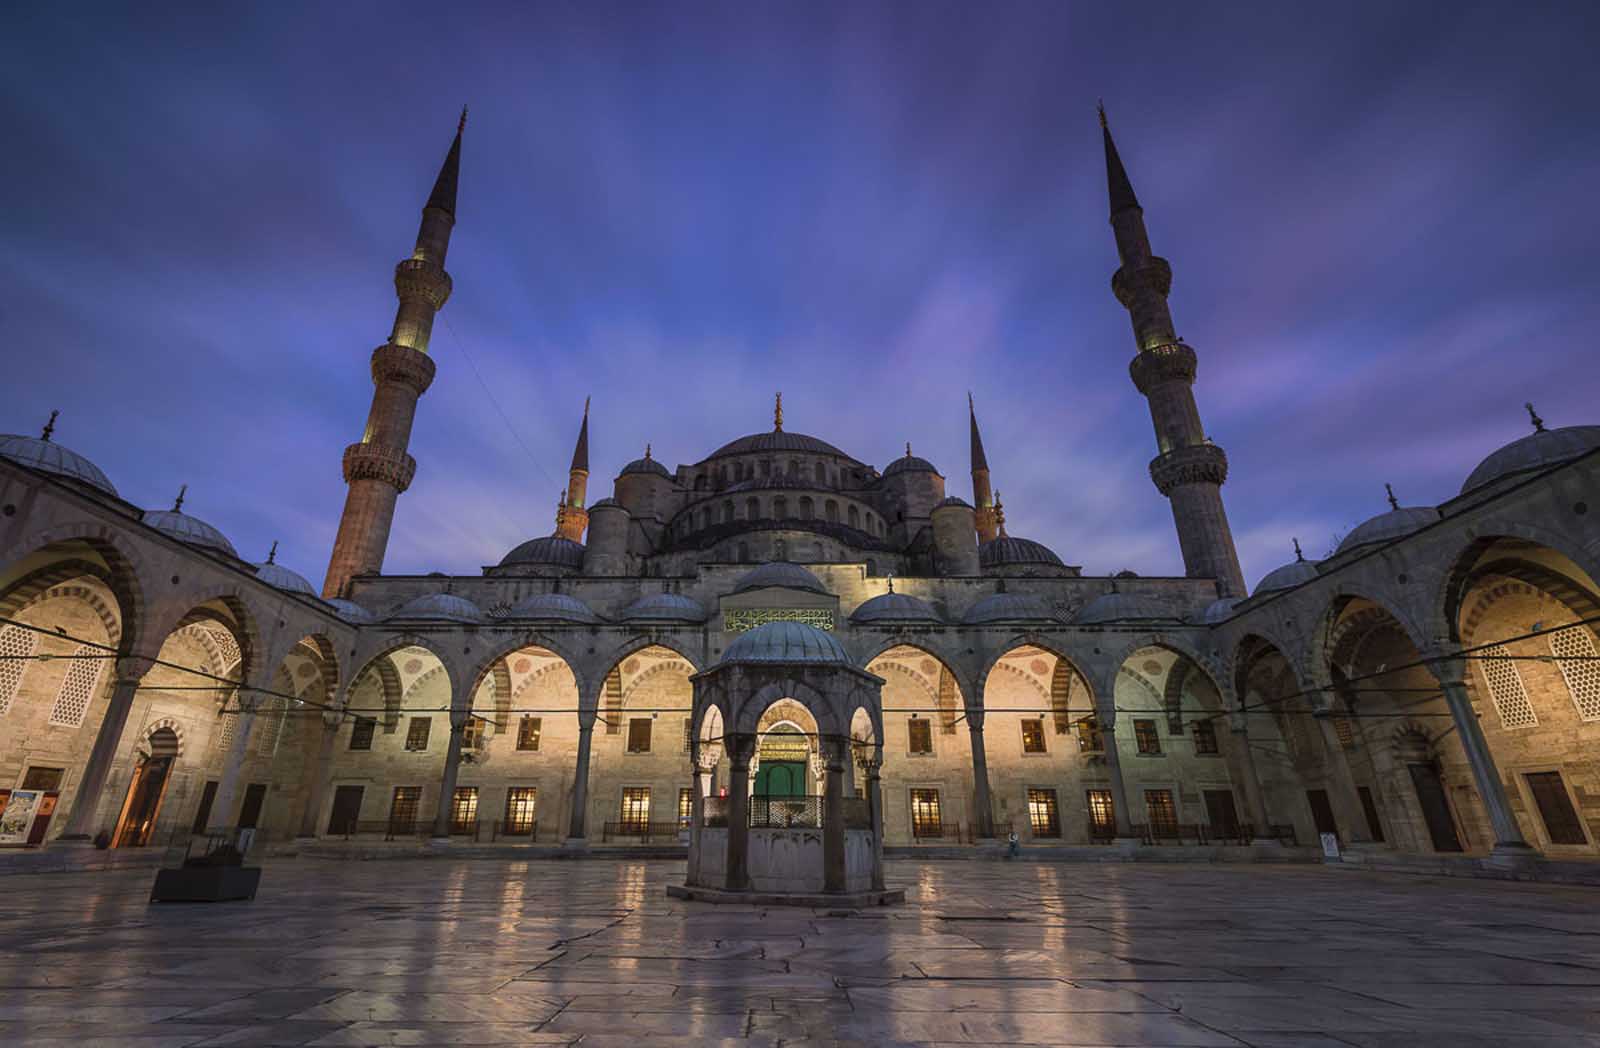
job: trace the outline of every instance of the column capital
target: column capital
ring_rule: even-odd
[[[757,747],[757,736],[753,734],[724,734],[724,744],[731,763],[734,767],[747,769],[755,755]]]
[[[115,657],[114,662],[115,680],[117,685],[135,686],[141,682],[143,678],[155,664],[154,657],[139,655],[125,655]]]
[[[1442,687],[1459,686],[1464,687],[1466,683],[1467,665],[1467,658],[1458,647],[1439,646],[1431,646],[1422,652],[1422,657],[1429,671]]]
[[[981,734],[984,729],[984,723],[985,711],[980,707],[970,707],[965,710],[965,718],[970,733]]]

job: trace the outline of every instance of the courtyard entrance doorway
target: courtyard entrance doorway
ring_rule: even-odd
[[[178,738],[170,728],[160,728],[149,736],[150,755],[136,767],[125,803],[112,842],[112,847],[140,847],[149,843],[152,838],[178,750]]]
[[[1436,766],[1430,763],[1409,763],[1408,767],[1434,848],[1438,852],[1462,852],[1463,848],[1456,830],[1443,785]]]

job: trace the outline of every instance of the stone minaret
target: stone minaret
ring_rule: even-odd
[[[586,484],[589,473],[588,452],[588,425],[589,401],[586,397],[583,417],[569,471],[569,483],[558,510],[556,535],[580,543],[588,524],[588,514],[586,508]]]
[[[415,461],[407,451],[417,400],[432,382],[436,367],[427,353],[434,317],[451,293],[452,282],[443,265],[455,219],[460,151],[466,116],[464,108],[456,135],[425,206],[413,255],[396,266],[395,284],[399,305],[390,339],[374,351],[370,362],[375,391],[363,438],[345,449],[342,468],[349,489],[323,589],[323,597],[339,597],[353,576],[378,573],[382,567],[398,495],[407,489],[415,473]]]
[[[1206,438],[1192,390],[1197,364],[1196,353],[1176,335],[1167,303],[1172,271],[1167,261],[1153,254],[1139,204],[1116,149],[1102,108],[1100,112],[1110,201],[1110,215],[1121,263],[1111,282],[1116,297],[1130,313],[1138,351],[1130,366],[1132,381],[1148,400],[1160,452],[1148,467],[1156,487],[1171,503],[1187,576],[1216,579],[1221,596],[1241,597],[1247,594],[1220,492],[1228,470],[1225,452]]]
[[[995,505],[991,490],[990,473],[978,425],[972,396],[969,391],[970,460],[976,528],[979,543],[988,542],[998,536],[999,528]]]

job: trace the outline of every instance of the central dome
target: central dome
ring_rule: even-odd
[[[751,662],[850,664],[850,659],[840,644],[831,634],[804,623],[793,621],[774,621],[766,623],[739,635],[724,652],[720,663]]]
[[[855,461],[852,457],[836,447],[818,438],[803,434],[777,430],[770,432],[750,435],[739,438],[724,445],[709,455],[705,461],[733,455],[772,452],[798,452],[834,456]]]

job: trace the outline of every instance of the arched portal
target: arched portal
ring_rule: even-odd
[[[966,698],[955,672],[941,658],[924,648],[898,644],[873,657],[866,669],[884,680],[881,695],[884,730],[878,741],[883,755],[882,778],[885,844],[948,843],[974,837],[978,833],[975,773]]]

